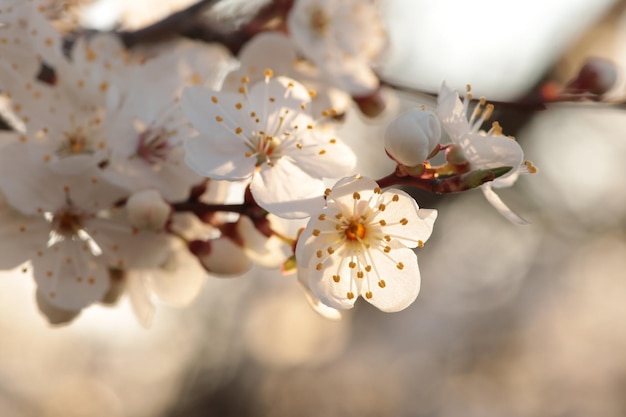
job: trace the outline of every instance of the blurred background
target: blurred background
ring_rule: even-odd
[[[626,143],[626,110],[620,105],[573,103],[551,105],[544,111],[506,105],[495,107],[505,133],[514,135],[540,171],[535,175],[522,177],[513,188],[500,191],[502,199],[532,222],[526,226],[511,225],[488,204],[479,191],[444,197],[415,193],[419,206],[440,210],[433,236],[418,253],[423,285],[417,301],[403,312],[387,315],[361,301],[337,323],[317,316],[308,305],[293,276],[282,276],[274,271],[255,270],[237,279],[209,279],[202,295],[191,307],[181,310],[160,306],[151,329],[139,327],[125,299],[117,308],[91,307],[68,327],[51,328],[35,308],[33,283],[19,274],[5,273],[0,282],[0,416],[15,417],[230,417],[385,416],[410,417],[618,417],[626,415]],[[510,103],[533,94],[544,81],[567,83],[589,56],[608,58],[621,70],[626,66],[626,1],[608,0],[439,0],[390,0],[381,2],[393,44],[386,65],[378,70],[386,80],[427,92],[436,92],[444,78],[457,89],[470,82],[477,95]],[[415,94],[386,92],[390,109],[376,122],[364,120],[354,111],[342,131],[348,141],[366,141],[364,174],[380,177],[394,167],[380,155],[384,122],[400,110],[429,100]],[[142,27],[193,1],[109,0],[96,2],[77,17],[90,25],[120,22],[127,28]],[[624,102],[626,91],[622,76],[607,98]]]

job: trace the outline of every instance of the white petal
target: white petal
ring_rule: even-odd
[[[173,246],[167,261],[159,268],[148,271],[148,276],[149,288],[157,297],[160,301],[174,306],[183,307],[189,305],[201,292],[204,286],[207,276],[207,272],[201,265],[196,257],[190,253],[186,247],[179,244]]]
[[[379,87],[379,79],[371,68],[369,62],[356,56],[342,55],[341,57],[337,56],[332,58],[328,58],[324,61],[323,70],[332,81],[333,79],[333,84],[338,85],[341,89],[346,91],[356,97],[366,96],[374,92]]]
[[[502,215],[506,218],[513,223],[522,225],[529,224],[529,222],[509,208],[493,190],[490,183],[486,183],[481,186],[482,192],[491,205]]]
[[[352,308],[360,292],[360,286],[362,282],[352,278],[353,269],[348,268],[349,260],[337,254],[331,255],[324,263],[322,268],[319,268],[319,261],[316,256],[312,256],[307,267],[307,271],[309,275],[309,286],[313,294],[324,304],[332,308],[339,309],[348,309]],[[318,248],[319,243],[324,242],[315,241],[314,247]],[[334,276],[339,276],[339,281],[335,282]],[[353,294],[350,298],[348,294]],[[325,244],[320,250],[324,249]]]
[[[133,311],[138,321],[143,327],[148,328],[152,323],[155,311],[155,307],[150,298],[148,290],[145,281],[147,279],[142,272],[127,275],[126,282],[126,290],[130,300]]]
[[[356,156],[350,147],[341,141],[330,136],[323,139],[317,137],[314,141],[304,141],[302,149],[294,148],[289,150],[289,155],[301,169],[316,178],[339,178],[353,173],[357,162]]]
[[[261,120],[265,122],[265,131],[269,134],[274,134],[274,128],[277,124],[279,116],[284,116],[285,110],[289,110],[289,114],[302,114],[306,116],[310,115],[309,111],[300,107],[304,104],[307,105],[312,101],[308,91],[301,83],[286,77],[277,77],[254,84],[251,88],[248,94],[250,109],[258,114]],[[299,127],[302,128],[306,127],[306,125]]]
[[[369,302],[381,310],[387,312],[396,312],[404,309],[414,302],[420,290],[420,273],[417,261],[417,257],[413,251],[409,249],[402,248],[400,249],[393,249],[388,255],[381,252],[372,252],[372,262],[374,269],[379,274],[378,279],[384,280],[385,284],[384,288],[381,288],[376,279],[368,279],[367,273],[364,279],[366,280],[361,288],[361,295]],[[371,291],[373,298],[366,298],[367,291]],[[402,269],[399,269],[399,265],[402,265]],[[373,274],[375,278],[377,274]]]
[[[312,291],[310,287],[310,272],[309,265],[315,249],[313,244],[315,239],[312,233],[315,225],[312,220],[305,230],[300,235],[296,248],[296,259],[298,264],[297,271],[297,278],[299,283],[305,292],[307,300],[314,310],[324,317],[333,320],[337,320],[341,318],[341,312],[334,308],[328,306],[321,301]]]
[[[41,210],[54,212],[67,204],[68,195],[73,204],[83,209],[98,209],[110,206],[123,195],[119,189],[100,180],[100,173],[96,167],[84,171],[79,175],[63,175],[53,171],[45,164],[33,164],[28,155],[28,151],[23,143],[14,143],[5,147],[0,154],[0,185],[11,205],[26,214],[40,214]]]
[[[249,217],[241,215],[237,222],[237,231],[243,240],[245,253],[257,264],[266,268],[277,268],[287,260],[288,256],[287,251],[288,247],[281,239],[275,236],[268,237],[259,231]]]
[[[377,183],[373,180],[366,177],[362,177],[357,175],[357,176],[346,177],[336,183],[327,197],[327,201],[333,201],[339,204],[341,213],[352,213],[354,204],[354,197],[355,193],[358,193],[361,201],[367,201],[373,196],[375,188],[379,188]]]
[[[102,262],[92,255],[84,242],[71,240],[63,240],[46,249],[33,259],[34,278],[38,285],[38,289],[49,304],[61,309],[71,311],[78,311],[87,306],[102,299],[109,288],[109,279],[108,270]]]
[[[296,59],[295,51],[289,38],[283,34],[276,32],[262,32],[253,38],[243,46],[239,53],[239,59],[241,62],[241,66],[239,70],[229,74],[224,83],[224,88],[231,90],[236,89],[240,84],[241,77],[248,76],[252,83],[264,79],[264,69],[272,69],[276,75],[286,75],[292,70],[292,64]]]
[[[436,112],[441,122],[444,129],[448,134],[453,142],[456,143],[460,140],[460,136],[470,130],[469,122],[465,113],[463,104],[457,92],[449,88],[444,81],[441,87],[438,97],[438,103]]]
[[[305,292],[305,296],[308,302],[315,311],[323,317],[330,320],[340,320],[342,317],[342,313],[338,310],[334,308],[330,307],[326,305],[318,298],[314,295],[309,287],[308,280],[308,270],[301,272],[299,268],[298,274],[302,273],[303,279],[298,281]],[[306,281],[306,284],[303,283]]]
[[[381,227],[382,233],[390,236],[404,245],[412,248],[417,246],[419,241],[426,242],[432,233],[434,222],[438,213],[434,210],[419,212],[417,204],[413,198],[401,190],[390,190],[385,192],[381,195],[381,199],[384,203],[386,207],[384,211],[378,211],[377,215],[373,218],[376,222],[384,221],[387,225]],[[420,215],[424,215],[427,220],[424,220]],[[397,195],[397,201],[392,200]]]
[[[70,311],[59,308],[51,304],[44,295],[40,291],[36,291],[36,302],[41,313],[46,316],[50,324],[57,325],[68,324],[80,314],[80,310],[78,311]]]
[[[194,86],[183,89],[181,104],[183,112],[197,130],[219,140],[234,135],[236,128],[240,126],[246,134],[252,132],[256,127],[255,118],[250,117],[251,110],[244,95],[235,93],[217,92],[202,86]]]
[[[31,218],[23,216],[15,212],[10,207],[2,207],[0,210],[0,269],[11,269],[32,258],[36,254],[38,250],[45,249],[47,242],[50,229],[49,223],[42,218]]]
[[[107,265],[116,268],[152,268],[163,263],[167,256],[168,236],[162,233],[145,230],[139,230],[131,226],[124,212],[116,212],[112,217],[105,219],[91,219],[85,222],[86,231],[94,240],[100,249]]]
[[[266,210],[278,216],[286,218],[303,218],[321,210],[324,204],[323,193],[325,188],[323,182],[311,177],[285,158],[281,158],[271,167],[264,163],[261,170],[254,175],[251,185],[251,191],[257,203]]]
[[[519,144],[513,139],[502,135],[497,136],[493,135],[482,135],[478,133],[467,133],[462,135],[458,143],[462,150],[466,158],[470,161],[473,170],[482,169],[488,169],[506,166],[510,166],[512,170],[504,176],[511,175],[523,161],[524,157],[523,151]]]
[[[224,138],[223,140],[217,142],[214,136],[203,135],[199,135],[186,140],[184,144],[186,154],[185,161],[189,167],[195,171],[198,175],[215,179],[228,180],[237,180],[249,178],[254,173],[256,161],[256,158],[250,157],[246,157],[247,148],[239,138],[235,137]]]

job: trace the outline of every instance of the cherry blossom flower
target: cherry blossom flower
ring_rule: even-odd
[[[516,181],[520,174],[531,173],[536,171],[532,164],[524,161],[524,154],[522,148],[513,138],[503,135],[501,126],[495,121],[489,131],[479,130],[484,122],[489,119],[493,111],[493,106],[481,99],[468,118],[469,104],[472,98],[469,92],[466,99],[462,102],[457,92],[451,89],[443,82],[438,99],[437,113],[444,129],[453,143],[461,152],[463,156],[470,164],[470,170],[484,170],[502,167],[512,167],[511,171],[493,181],[482,184],[481,190],[489,202],[505,217],[512,222],[519,224],[527,224],[526,220],[510,209],[493,190],[493,188],[510,187]]]
[[[378,78],[371,69],[372,63],[378,59],[387,41],[387,36],[380,15],[373,2],[360,0],[296,0],[287,20],[287,24],[291,38],[304,56],[314,62],[316,66],[342,89],[356,96],[364,96],[373,92],[379,85]]]
[[[212,88],[219,88],[227,72],[234,64],[230,54],[222,47],[191,42],[169,44],[172,49],[163,49],[160,55],[151,58],[141,65],[132,66],[119,80],[118,85],[125,93],[118,107],[109,112],[112,120],[107,127],[107,142],[110,153],[104,174],[106,179],[133,192],[148,188],[157,189],[167,201],[178,201],[186,198],[192,186],[203,180],[184,163],[183,141],[196,133],[179,109],[180,94],[184,86],[203,85]]]
[[[309,114],[310,94],[302,85],[293,80],[283,77],[272,78],[272,71],[267,70],[265,80],[254,85],[248,90],[245,82],[238,93],[217,92],[201,87],[190,87],[184,90],[182,101],[183,110],[200,134],[184,142],[187,164],[200,175],[211,178],[235,181],[249,179],[252,195],[261,207],[279,216],[290,218],[306,217],[323,205],[322,193],[325,188],[321,178],[337,178],[350,173],[356,163],[354,154],[347,146],[326,131],[322,132],[316,130],[316,122]]]
[[[106,115],[105,109],[108,98],[113,94],[111,81],[104,81],[105,77],[104,63],[86,55],[98,56],[95,51],[80,43],[75,48],[72,62],[61,56],[55,62],[55,79],[45,83],[37,80],[20,70],[11,59],[0,63],[0,78],[5,86],[5,93],[10,97],[11,109],[23,122],[25,127],[21,141],[27,143],[32,160],[37,163],[44,163],[53,169],[63,173],[74,173],[87,168],[96,166],[105,160],[107,155],[106,126],[104,122]],[[39,56],[38,49],[24,52],[33,56]],[[30,31],[28,36],[33,36],[37,31]]]
[[[0,187],[8,202],[1,211],[1,244],[0,268],[11,268],[31,259],[35,282],[41,297],[45,298],[45,304],[66,311],[77,311],[104,298],[110,287],[109,269],[122,269],[155,265],[160,263],[163,257],[164,242],[158,234],[137,230],[128,223],[125,214],[107,211],[121,196],[120,190],[102,180],[96,167],[82,171],[80,175],[60,175],[43,164],[30,164],[24,143],[16,142],[5,147],[0,154]]]
[[[325,208],[310,220],[299,240],[296,249],[298,272],[301,281],[308,281],[308,286],[313,294],[328,306],[337,309],[352,308],[357,297],[362,296],[373,305],[386,312],[400,311],[410,305],[419,294],[420,278],[416,253],[410,248],[421,247],[431,234],[438,212],[434,210],[420,209],[412,198],[400,190],[390,190],[383,192],[373,180],[355,175],[339,181],[327,195]]]

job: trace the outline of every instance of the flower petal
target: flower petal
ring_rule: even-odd
[[[37,218],[26,217],[15,212],[7,206],[0,208],[0,269],[11,269],[30,259],[40,250],[45,248],[50,230],[50,224],[42,218]]]
[[[59,308],[51,304],[39,289],[36,293],[36,302],[40,311],[48,320],[50,324],[55,325],[59,325],[68,324],[77,317],[80,313],[80,311],[70,311]]]
[[[183,112],[197,130],[219,140],[233,135],[239,126],[244,132],[249,133],[256,129],[255,118],[250,116],[251,111],[244,95],[233,93],[217,92],[203,86],[194,86],[183,89],[181,104]]]
[[[359,195],[361,200],[368,201],[374,194],[374,190],[378,188],[379,190],[378,184],[373,180],[367,177],[362,177],[359,175],[344,178],[336,183],[327,197],[327,201],[333,201],[340,205],[340,212],[352,212],[354,203],[354,196],[356,192]]]
[[[146,284],[146,278],[141,272],[133,275],[128,275],[126,279],[126,291],[129,297],[133,311],[137,319],[142,326],[146,328],[150,327],[155,313],[155,307],[150,298],[149,291]]]
[[[187,248],[179,243],[172,242],[172,248],[167,261],[158,268],[147,271],[149,288],[157,297],[160,301],[174,306],[183,307],[188,305],[197,298],[204,286],[207,276],[206,270],[202,267],[197,258],[189,252]]]
[[[257,203],[266,210],[278,216],[286,218],[300,218],[309,217],[311,213],[320,211],[324,205],[323,192],[325,188],[322,181],[311,177],[290,161],[285,158],[281,158],[272,166],[264,164],[259,172],[254,175],[251,185],[251,191]]]
[[[385,226],[381,226],[381,232],[386,235],[390,236],[405,246],[412,248],[418,246],[420,241],[423,243],[430,237],[437,214],[437,210],[425,210],[420,213],[418,206],[414,199],[404,192],[400,190],[395,189],[383,193],[380,198],[381,203],[377,207],[385,207],[384,211],[379,209],[373,219],[378,222],[384,222]]]
[[[87,306],[102,299],[109,287],[109,279],[108,270],[101,260],[92,255],[84,242],[76,240],[63,240],[41,252],[39,256],[35,257],[32,262],[35,280],[38,286],[38,290],[48,303],[57,308],[69,311],[78,311]]]
[[[370,279],[366,275],[364,283],[361,288],[361,295],[370,303],[385,312],[395,312],[403,310],[415,301],[420,289],[420,273],[415,253],[411,250],[406,248],[393,249],[388,255],[382,252],[372,252],[372,264],[378,275],[378,280]],[[379,284],[381,279],[385,282],[384,287]],[[367,291],[371,292],[371,299],[367,295]]]
[[[356,156],[350,147],[341,141],[330,136],[322,139],[318,137],[313,140],[303,141],[303,148],[295,148],[288,154],[302,170],[318,178],[339,178],[353,173],[357,162]]]
[[[464,106],[457,92],[453,90],[444,82],[442,85],[438,96],[436,112],[444,128],[454,143],[458,143],[462,135],[470,130],[469,122],[465,113]]]

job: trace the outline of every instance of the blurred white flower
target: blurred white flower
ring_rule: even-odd
[[[411,108],[400,115],[388,125],[385,134],[385,151],[397,162],[408,167],[414,167],[425,161],[430,154],[438,145],[441,135],[441,127],[438,118],[433,112],[423,109]]]
[[[216,92],[202,87],[190,87],[184,90],[182,101],[183,110],[200,134],[185,141],[186,162],[197,173],[206,177],[233,181],[251,179],[251,192],[258,204],[265,209],[279,216],[291,218],[306,217],[322,207],[324,185],[321,178],[337,178],[350,173],[357,161],[351,149],[325,131],[321,133],[316,127],[316,122],[309,114],[310,94],[302,85],[290,79],[282,77],[272,78],[271,70],[266,70],[265,80],[254,85],[248,91],[245,78],[239,93]]]
[[[249,77],[251,85],[264,79],[264,68],[272,68],[276,76],[286,76],[296,80],[315,93],[311,98],[311,112],[314,117],[319,116],[331,109],[341,114],[347,111],[352,101],[351,96],[332,84],[332,79],[323,78],[324,74],[309,63],[299,59],[291,39],[283,34],[275,32],[262,32],[244,45],[239,54],[241,64],[238,70],[230,73],[224,83],[223,91],[236,91],[240,84],[241,77]]]
[[[318,68],[340,88],[356,96],[364,96],[373,92],[379,85],[378,78],[371,68],[372,63],[378,59],[387,42],[387,35],[378,11],[373,2],[361,0],[296,0],[288,16],[287,23],[289,33],[297,47],[304,56],[314,62]]]
[[[296,250],[298,273],[308,277],[308,284],[313,294],[329,307],[340,309],[351,308],[359,295],[381,310],[389,312],[399,311],[410,305],[418,295],[420,284],[420,276],[416,255],[412,249],[423,244],[430,237],[438,212],[434,210],[420,209],[410,196],[399,190],[382,191],[374,181],[365,177],[355,176],[340,180],[328,194],[326,207],[316,217],[312,217],[300,238]]]
[[[4,0],[0,5],[0,51],[4,65],[19,73],[24,77],[33,81],[39,73],[42,59],[49,62],[53,62],[61,58],[61,49],[62,39],[61,35],[50,23],[44,14],[43,1]],[[2,83],[3,89],[11,85],[3,78]]]
[[[204,85],[211,88],[219,88],[227,72],[235,64],[229,52],[223,47],[188,41],[168,43],[154,52],[158,56],[151,56],[143,63],[130,66],[127,71],[118,75],[117,87],[125,94],[118,96],[120,103],[112,103],[109,111],[111,120],[107,127],[107,138],[110,154],[104,173],[106,179],[132,192],[148,188],[158,189],[166,200],[177,201],[187,197],[192,186],[201,182],[201,178],[184,163],[183,141],[195,134],[179,107],[180,94],[183,88],[190,85]]]
[[[142,232],[131,226],[123,216],[109,213],[105,216],[101,215],[103,210],[110,208],[121,196],[120,190],[112,187],[102,180],[96,168],[86,169],[79,175],[61,175],[49,170],[45,164],[31,164],[24,143],[18,142],[5,147],[0,155],[0,186],[10,206],[4,205],[2,212],[2,249],[0,259],[0,266],[5,269],[17,266],[26,260],[31,260],[35,279],[41,296],[49,305],[65,311],[78,311],[87,306],[103,299],[110,287],[109,268],[123,269],[158,264],[162,259],[164,247],[161,236],[148,232]]]
[[[470,170],[484,170],[502,167],[511,167],[511,170],[504,175],[482,185],[481,189],[489,202],[505,217],[512,222],[520,224],[527,224],[526,220],[511,210],[495,193],[492,188],[511,187],[520,174],[537,171],[529,162],[524,162],[524,154],[522,149],[515,139],[502,134],[502,127],[495,121],[489,131],[480,130],[483,123],[489,119],[493,111],[493,105],[487,104],[482,97],[472,112],[468,117],[469,106],[472,96],[469,90],[465,100],[461,101],[457,92],[451,89],[443,82],[438,98],[437,114],[444,129],[457,149],[461,151],[463,156],[470,165]]]

